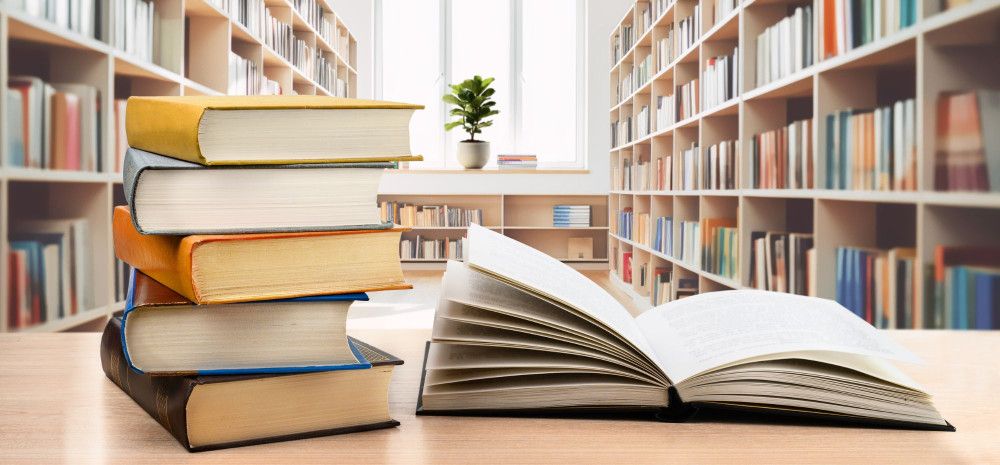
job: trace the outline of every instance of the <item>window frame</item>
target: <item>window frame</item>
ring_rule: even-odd
[[[575,14],[576,95],[575,104],[575,141],[574,160],[559,162],[539,160],[539,169],[588,169],[586,134],[588,97],[586,90],[588,83],[587,73],[586,32],[587,2],[578,2]],[[518,146],[522,138],[522,88],[524,81],[522,73],[524,47],[522,25],[520,19],[523,9],[523,2],[528,0],[511,0],[509,54],[510,58],[511,108],[513,135],[513,145],[519,153],[524,151]],[[437,83],[440,96],[448,92],[448,83],[452,81],[451,70],[451,29],[453,0],[439,0],[439,57]],[[383,38],[383,0],[374,0],[373,5],[373,91],[375,99],[383,99],[383,58],[382,54]],[[442,137],[438,149],[442,155],[443,165],[417,167],[416,169],[446,169],[459,167],[457,161],[448,156],[448,137]],[[448,120],[448,111],[441,111],[441,128]],[[440,101],[434,102],[444,110],[445,104]]]

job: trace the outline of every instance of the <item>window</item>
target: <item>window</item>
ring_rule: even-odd
[[[457,142],[467,136],[458,128],[445,134],[443,125],[449,118],[447,105],[440,100],[449,85],[477,74],[495,77],[496,98],[500,111],[491,127],[484,129],[482,138],[491,142],[492,153],[532,153],[538,156],[540,165],[546,167],[584,167],[583,117],[583,7],[575,0],[489,0],[473,2],[450,0],[377,0],[375,17],[376,41],[376,98],[424,104],[426,108],[415,115],[411,127],[413,151],[425,156],[422,168],[454,167]]]

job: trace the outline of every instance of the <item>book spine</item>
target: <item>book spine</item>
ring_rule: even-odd
[[[177,376],[152,376],[138,373],[130,369],[123,355],[121,318],[111,318],[105,327],[101,342],[100,356],[103,371],[110,380],[120,388],[172,435],[186,448],[192,448],[187,439],[186,418],[187,401],[196,382],[192,378]]]

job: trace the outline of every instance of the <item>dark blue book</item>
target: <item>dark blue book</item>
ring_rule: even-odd
[[[305,297],[294,299],[208,305],[195,304],[144,274],[133,269],[122,325],[122,337],[126,362],[133,370],[153,374],[198,374],[203,375],[277,373],[294,373],[368,368],[369,364],[348,343],[346,324],[348,308],[355,301],[369,300],[366,294],[349,294]]]

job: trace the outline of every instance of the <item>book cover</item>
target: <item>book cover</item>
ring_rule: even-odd
[[[377,110],[396,109],[414,110],[424,108],[419,105],[370,100],[314,96],[205,96],[201,97],[129,97],[126,110],[126,131],[129,145],[150,152],[164,154],[195,163],[208,164],[202,153],[199,141],[199,130],[202,118],[207,110],[282,110],[293,109],[344,110],[373,109]],[[413,161],[423,160],[420,155],[386,157],[362,157],[351,159],[333,159],[325,161],[334,162]],[[285,164],[290,160],[263,160],[260,164]],[[237,161],[226,164],[246,164]]]

